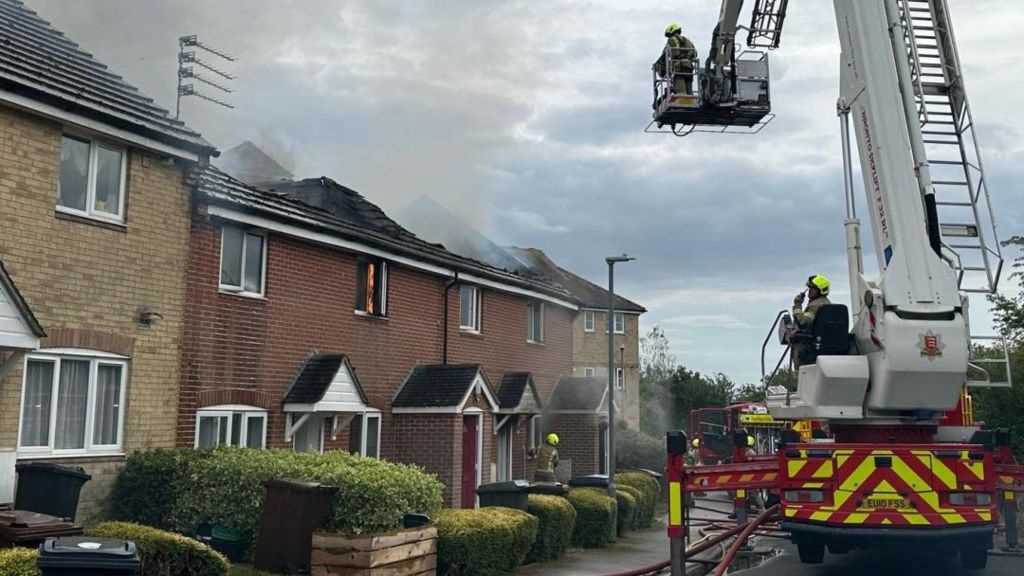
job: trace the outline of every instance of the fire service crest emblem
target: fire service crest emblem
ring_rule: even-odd
[[[941,339],[941,335],[935,334],[930,330],[926,333],[920,335],[920,340],[918,347],[921,352],[921,356],[932,360],[942,356],[942,351],[945,347]]]

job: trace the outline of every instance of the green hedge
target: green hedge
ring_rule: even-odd
[[[139,575],[144,576],[226,576],[230,567],[228,561],[220,554],[198,541],[173,533],[142,525],[124,522],[109,522],[99,524],[87,530],[86,534],[94,537],[123,539],[135,542],[142,566]]]
[[[626,485],[616,487],[617,511],[617,534],[621,536],[627,532],[636,530],[637,526],[638,501],[641,497],[639,491]]]
[[[526,562],[539,562],[556,559],[562,556],[572,542],[573,533],[576,517],[576,511],[566,498],[551,495],[531,494],[528,498],[527,512],[538,518],[539,522],[536,539],[527,557]]]
[[[647,528],[652,526],[657,517],[662,497],[660,484],[656,479],[645,473],[639,472],[623,472],[616,474],[615,478],[617,487],[626,486],[636,489],[639,493],[640,497],[637,502],[637,509],[636,524],[638,528]]]
[[[37,549],[21,548],[14,548],[10,549],[0,550],[0,573],[4,576],[40,576],[42,571],[36,566],[38,555]]]
[[[250,540],[257,534],[265,494],[264,481],[284,477],[308,479],[339,487],[326,526],[331,531],[354,533],[386,531],[399,527],[406,513],[434,514],[441,507],[443,486],[435,477],[416,467],[356,456],[340,451],[318,454],[299,453],[288,450],[255,450],[233,447],[222,447],[211,451],[168,450],[138,453],[130,457],[112,499],[127,502],[114,506],[114,517],[173,529],[191,536],[202,523],[226,526],[241,532]],[[148,505],[149,494],[154,494],[155,504]]]
[[[445,574],[453,568],[460,576],[493,576],[513,570],[523,563],[537,536],[539,519],[523,511],[499,507],[489,507],[478,509],[456,510],[444,510],[435,517],[438,531],[438,542],[437,553],[439,574]]]
[[[586,548],[604,547],[613,542],[617,524],[617,504],[602,488],[573,488],[568,495],[568,499],[577,513],[573,536],[573,545],[577,547]]]
[[[638,431],[627,428],[616,430],[616,460],[617,468],[641,468],[660,472],[664,471],[666,463],[666,448],[663,441]]]

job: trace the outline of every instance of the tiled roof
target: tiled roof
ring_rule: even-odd
[[[375,205],[356,192],[325,177],[307,179],[289,183],[274,185],[273,189],[262,189],[246,185],[212,166],[206,166],[199,174],[198,188],[211,203],[231,205],[241,210],[255,212],[262,216],[285,221],[317,231],[360,242],[412,259],[477,275],[504,284],[534,291],[571,303],[577,302],[572,295],[559,286],[506,271],[451,253],[442,246],[425,242],[392,220]]]
[[[339,370],[348,365],[345,355],[328,354],[330,355],[315,355],[308,358],[285,395],[284,404],[313,404],[320,401],[324,396]],[[356,382],[356,390],[362,395],[361,386]],[[355,379],[354,371],[349,370],[352,374]]]
[[[608,386],[607,381],[594,377],[563,377],[558,381],[546,408],[552,412],[565,411],[592,411],[596,413],[601,406]]]
[[[6,290],[12,300],[14,305],[27,323],[29,328],[37,338],[42,338],[47,336],[42,326],[34,315],[7,272],[1,260],[0,262],[0,283]]]
[[[558,266],[542,251],[536,248],[525,248],[511,247],[507,249],[518,258],[531,267],[563,287],[587,308],[606,309],[608,304],[608,292],[606,288],[602,287]],[[618,311],[643,313],[647,310],[641,305],[615,294],[614,309]]]
[[[533,381],[532,372],[508,372],[503,375],[502,382],[497,394],[499,410],[505,413],[540,413],[542,406],[542,402]]]
[[[398,392],[392,403],[393,408],[428,408],[455,407],[459,406],[481,370],[479,364],[462,364],[460,365],[421,365],[414,368]],[[489,386],[484,379],[484,385]]]
[[[215,149],[196,132],[185,125],[106,67],[18,0],[0,0],[0,101],[6,91],[70,111],[136,134],[204,155],[216,155]]]

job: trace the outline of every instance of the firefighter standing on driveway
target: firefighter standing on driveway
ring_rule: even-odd
[[[535,477],[535,482],[556,482],[555,470],[559,461],[558,452],[556,447],[559,442],[558,435],[551,433],[546,437],[544,442],[537,452],[537,466]]]
[[[799,293],[794,299],[792,311],[792,316],[795,330],[802,331],[809,331],[813,323],[816,313],[824,306],[831,304],[828,298],[830,290],[830,282],[826,277],[819,275],[810,276],[806,284],[807,291]],[[794,368],[798,370],[802,364],[801,355],[805,353],[807,344],[801,342],[793,344],[792,353]],[[805,297],[809,299],[807,306],[803,307]]]
[[[693,43],[681,33],[681,27],[677,24],[673,23],[666,28],[665,35],[667,39],[665,52],[659,62],[658,72],[663,78],[671,75],[673,94],[681,94],[692,95],[692,90],[694,67],[693,63],[697,56],[697,52]],[[673,70],[665,70],[665,54],[669,54]]]

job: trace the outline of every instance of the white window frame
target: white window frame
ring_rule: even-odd
[[[596,325],[595,312],[592,310],[584,310],[584,331],[590,333],[595,332],[595,323]]]
[[[625,388],[625,380],[624,369],[621,367],[616,367],[615,388],[617,390],[621,390]]]
[[[530,301],[527,305],[528,314],[527,323],[527,342],[534,344],[542,344],[544,341],[544,303],[539,301]],[[540,335],[538,340],[534,338],[535,333]],[[540,328],[538,329],[530,329],[532,328]]]
[[[583,368],[584,377],[591,378],[596,376],[596,367],[588,366]]]
[[[18,439],[16,451],[19,457],[71,457],[87,455],[118,455],[123,453],[124,431],[126,407],[125,403],[129,366],[128,357],[96,351],[77,349],[54,349],[44,353],[34,353],[26,355],[22,379],[21,399],[18,409]],[[87,390],[85,440],[83,449],[53,449],[56,432],[57,404],[60,381],[60,363],[64,360],[86,361],[90,363]],[[28,366],[30,361],[45,362],[53,362],[54,368],[50,399],[50,421],[48,425],[48,446],[22,447],[24,403],[27,386]],[[95,395],[99,365],[119,366],[121,370],[121,375],[116,443],[109,445],[98,445],[93,443],[95,427]]]
[[[57,211],[96,220],[120,224],[124,223],[124,218],[126,199],[126,182],[128,149],[78,133],[65,131],[62,135],[61,154],[63,153],[63,138],[66,137],[89,144],[89,158],[86,179],[86,210],[81,210],[60,204],[59,187],[59,173],[58,176],[58,194],[55,206]],[[100,146],[121,154],[118,213],[114,214],[95,210],[96,179],[98,158],[98,150]]]
[[[355,417],[361,419],[360,435],[361,433],[359,453],[362,457],[380,458],[381,432],[381,412],[368,412]],[[367,453],[367,436],[368,424],[370,420],[376,420],[377,453],[372,455]]]
[[[497,477],[497,481],[509,481],[513,479],[513,458],[514,436],[514,425],[510,422],[500,428],[497,433],[497,460],[496,465]]]
[[[356,282],[359,283],[359,271],[362,266],[371,262],[381,267],[381,280],[379,288],[381,292],[380,303],[380,310],[371,313],[364,309],[360,309],[359,306],[365,306],[365,302],[357,302],[354,311],[355,315],[378,318],[387,318],[388,306],[388,286],[390,270],[389,261],[381,257],[374,257],[369,256],[357,260],[357,265]],[[359,288],[357,285],[357,295]],[[371,299],[373,295],[368,295]]]
[[[460,330],[477,334],[481,333],[482,304],[482,289],[478,286],[467,284],[460,285]],[[471,292],[472,296],[471,324],[465,324],[462,315],[462,303],[465,295],[465,291]]]
[[[621,312],[613,312],[613,326],[615,334],[625,334],[625,314]]]
[[[267,232],[240,226],[226,225],[221,228],[220,238],[221,242],[220,257],[218,267],[218,278],[219,290],[224,293],[255,298],[264,298],[266,290],[268,238]],[[224,250],[224,232],[228,229],[239,230],[242,234],[242,245],[241,264],[240,285],[224,284],[222,279]],[[261,271],[260,280],[260,292],[244,291],[246,254],[248,243],[248,235],[262,237]]]
[[[526,449],[537,448],[540,444],[541,430],[541,415],[531,415],[527,424]]]
[[[248,420],[256,418],[263,418],[262,436],[260,440],[261,449],[266,448],[266,440],[268,424],[268,415],[267,410],[257,407],[245,405],[219,405],[200,408],[196,413],[194,436],[194,448],[199,450],[200,418],[227,418],[228,426],[226,433],[227,443],[224,445],[231,445],[233,418],[235,414],[241,413],[241,429],[239,433],[239,447],[248,447]],[[217,442],[213,447],[220,447],[219,434],[216,435]]]

